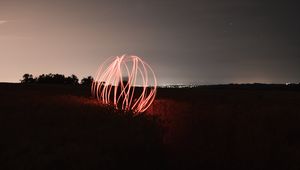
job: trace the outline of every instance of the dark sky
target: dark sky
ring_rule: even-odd
[[[0,0],[0,81],[9,82],[18,82],[24,73],[31,73],[35,75],[46,73],[76,74],[80,77],[94,74],[100,64],[108,57],[125,54],[134,54],[140,56],[151,65],[156,73],[160,85],[171,84],[183,84],[198,83],[202,84],[259,82],[272,83],[300,82],[300,2],[288,0],[283,1],[247,0],[109,0]]]

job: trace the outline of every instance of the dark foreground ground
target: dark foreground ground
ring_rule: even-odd
[[[40,85],[0,84],[0,169],[39,169],[43,170],[66,169],[148,169],[239,169],[244,170],[257,169],[276,169],[289,170],[300,169],[300,88],[272,87],[210,86],[191,89],[159,89],[157,101],[147,110],[147,114],[134,117],[130,114],[122,113],[109,107],[102,106],[89,96],[89,88],[61,85]]]

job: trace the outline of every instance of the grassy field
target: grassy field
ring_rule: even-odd
[[[189,89],[167,89],[159,88],[157,98],[146,114],[134,117],[129,113],[123,113],[107,106],[103,106],[90,97],[89,89],[81,86],[55,85],[41,85],[9,84],[1,83],[0,88],[0,169],[118,169],[244,169],[300,169],[300,92],[299,88],[271,88],[215,86],[211,86]]]

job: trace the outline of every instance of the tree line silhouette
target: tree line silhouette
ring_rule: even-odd
[[[91,76],[85,77],[82,79],[81,80],[79,84],[79,80],[77,76],[73,74],[70,76],[66,76],[62,74],[51,74],[53,73],[47,74],[43,74],[36,77],[32,77],[34,76],[31,74],[25,73],[27,74],[24,74],[21,80],[20,79],[21,83],[28,84],[61,84],[78,85],[78,84],[85,85],[91,85],[93,81],[93,79]]]

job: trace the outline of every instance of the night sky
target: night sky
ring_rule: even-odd
[[[67,75],[74,74],[81,78],[95,73],[99,65],[108,57],[125,54],[132,54],[140,56],[151,65],[156,73],[160,85],[173,84],[185,84],[252,83],[256,82],[267,83],[273,83],[300,82],[300,2],[288,0],[283,1],[249,0],[113,0],[18,0],[0,0],[0,82],[18,82],[24,73],[30,73],[34,75],[45,73],[59,73]]]

